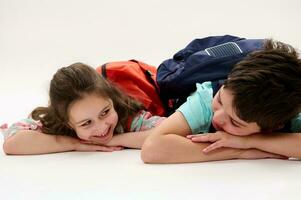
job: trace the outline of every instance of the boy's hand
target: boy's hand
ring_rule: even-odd
[[[187,138],[194,142],[211,142],[212,144],[207,147],[203,150],[204,154],[214,150],[222,147],[226,147],[242,149],[247,149],[251,147],[248,147],[247,142],[249,138],[248,136],[235,136],[223,131],[218,131],[215,133],[202,134],[192,135],[188,135]]]

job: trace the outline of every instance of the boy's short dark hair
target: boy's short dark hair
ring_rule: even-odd
[[[230,90],[233,95],[233,107],[238,117],[247,122],[255,122],[261,127],[262,131],[269,130],[274,130],[279,128],[300,112],[301,104],[301,62],[295,49],[289,45],[271,40],[266,40],[265,45],[263,50],[258,51],[251,53],[234,67],[224,84],[224,88]]]

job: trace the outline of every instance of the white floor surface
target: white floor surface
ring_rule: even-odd
[[[19,119],[26,117],[34,107],[47,105],[47,93],[50,79],[58,68],[80,61],[95,67],[109,61],[127,60],[134,58],[156,66],[182,48],[193,39],[213,35],[231,34],[251,38],[263,38],[272,37],[301,49],[301,30],[300,26],[301,12],[301,2],[297,0],[258,0],[248,1],[230,0],[226,1],[178,0],[158,0],[148,1],[130,0],[126,1],[118,0],[83,0],[0,0],[0,125],[6,122],[10,124]],[[283,199],[296,200],[301,198],[301,162],[269,159],[263,160],[237,160],[189,164],[165,165],[148,165],[141,163],[139,150],[126,150],[110,153],[92,152],[74,152],[32,156],[7,156],[0,150],[0,200],[18,199],[22,200],[49,199],[173,199],[245,199],[266,199],[270,200]]]

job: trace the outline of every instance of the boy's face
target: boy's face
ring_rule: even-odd
[[[256,124],[258,123],[254,122],[249,123],[242,120],[238,117],[234,111],[232,104],[233,100],[233,96],[230,90],[224,89],[224,87],[221,87],[221,88],[216,94],[213,99],[212,106],[214,114],[213,115],[212,124],[216,130],[221,130],[229,133],[235,135],[244,136],[259,132],[260,132],[260,127]]]
[[[99,144],[106,144],[112,139],[114,131],[118,121],[118,116],[114,108],[113,103],[111,99],[106,99],[100,96],[95,95],[86,95],[84,98],[77,101],[70,105],[68,115],[69,113],[69,122],[70,126],[74,129],[78,137],[84,140],[91,140],[92,137],[97,139]]]

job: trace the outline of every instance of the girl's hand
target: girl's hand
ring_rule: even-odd
[[[78,140],[78,141],[75,145],[75,151],[96,151],[109,152],[123,150],[123,147],[117,146],[106,146],[98,144],[94,143],[96,142],[82,140]]]
[[[218,131],[215,133],[204,134],[192,135],[188,135],[187,138],[194,142],[211,142],[212,144],[207,147],[203,150],[204,154],[214,150],[222,147],[226,147],[242,149],[247,149],[249,148],[247,144],[247,142],[249,138],[249,136],[235,136],[223,131]]]
[[[114,135],[112,139],[108,142],[105,145],[107,147],[117,147],[115,146],[121,147],[122,145],[120,140],[120,136],[121,134],[119,135]],[[88,141],[83,141],[87,144],[91,144],[100,145],[104,146],[104,144],[102,144],[98,142],[100,140],[96,137],[90,137]]]

